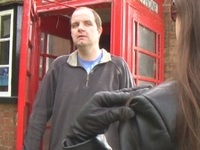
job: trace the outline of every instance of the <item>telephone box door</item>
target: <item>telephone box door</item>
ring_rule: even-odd
[[[129,0],[126,5],[126,12],[127,16],[126,23],[125,37],[126,39],[125,43],[126,47],[126,53],[125,57],[129,65],[135,80],[136,85],[147,84],[157,85],[163,81],[163,73],[164,63],[163,59],[164,59],[163,55],[164,51],[164,25],[162,17],[162,0],[158,1],[151,0],[152,4],[147,6],[144,4],[142,0],[134,1]],[[153,5],[155,7],[149,7]]]
[[[16,148],[17,150],[21,150],[22,148],[24,136],[25,128],[26,130],[27,123],[31,110],[34,97],[37,90],[38,82],[38,75],[34,72],[38,72],[39,60],[38,56],[39,54],[40,35],[39,26],[39,18],[37,14],[36,6],[34,0],[24,0],[23,15],[22,29],[21,42],[20,56],[19,73],[19,77],[18,98],[18,112],[17,133]]]

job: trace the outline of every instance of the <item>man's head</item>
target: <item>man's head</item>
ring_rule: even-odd
[[[73,13],[71,17],[70,24],[71,22],[71,35],[74,43],[76,47],[85,46],[92,46],[98,44],[102,31],[102,22],[100,17],[99,16],[93,9],[85,7],[78,7]]]

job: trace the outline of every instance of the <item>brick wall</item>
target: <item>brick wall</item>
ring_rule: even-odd
[[[170,8],[171,10],[171,0],[165,0],[163,6],[163,16],[165,27],[164,26],[165,30],[164,45],[164,77],[166,80],[170,75],[172,72],[174,66],[175,60],[174,46],[175,42],[176,35],[175,34],[175,24],[171,19]]]
[[[15,150],[16,140],[16,123],[17,117],[16,119],[17,109],[17,105],[15,104],[0,104],[0,150]]]

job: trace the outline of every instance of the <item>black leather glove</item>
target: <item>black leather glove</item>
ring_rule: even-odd
[[[116,91],[108,92],[99,92],[94,95],[82,108],[73,121],[70,127],[66,138],[64,142],[63,141],[64,147],[65,147],[78,144],[86,141],[90,139],[91,139],[99,134],[101,134],[105,133],[108,129],[110,124],[120,120],[128,119],[134,116],[135,114],[133,110],[127,106],[124,105],[128,102],[127,101],[131,98],[140,94],[152,87],[151,85],[147,85],[143,86],[139,86],[134,88],[124,89]]]

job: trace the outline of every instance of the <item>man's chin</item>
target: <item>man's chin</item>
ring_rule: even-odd
[[[75,45],[78,47],[87,46],[88,44],[84,42],[80,42]]]

